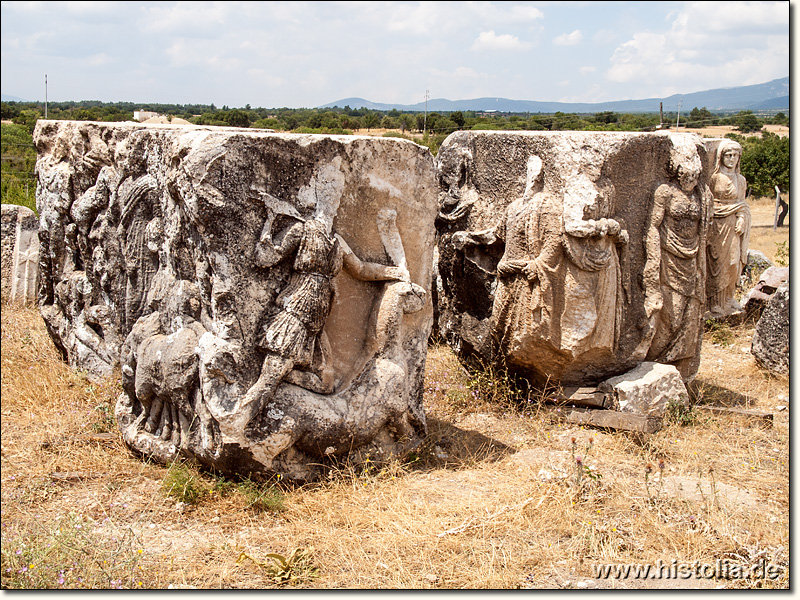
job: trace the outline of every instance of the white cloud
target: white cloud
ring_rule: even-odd
[[[631,39],[617,47],[610,60],[611,65],[607,72],[607,80],[617,83],[637,83],[641,94],[649,95],[665,95],[668,88],[691,91],[738,85],[755,84],[788,75],[789,62],[788,2],[730,2],[722,5],[714,2],[694,2],[686,5],[682,11],[672,15],[668,29],[661,31],[646,31],[634,34]]]
[[[484,76],[471,68],[462,66],[455,69],[453,75],[458,78],[480,78]]]
[[[488,50],[520,51],[529,49],[531,44],[520,41],[517,37],[510,34],[504,34],[498,35],[492,30],[481,33],[472,45],[472,49],[477,51]]]
[[[103,66],[109,64],[113,61],[112,57],[105,53],[100,53],[94,55],[87,58],[87,64],[94,66]]]
[[[579,44],[583,38],[583,33],[579,30],[575,30],[568,34],[563,34],[556,37],[553,41],[554,44],[560,46],[573,46]]]
[[[587,66],[580,67],[579,72],[582,75],[588,75],[597,71],[596,67],[591,65],[587,65]]]

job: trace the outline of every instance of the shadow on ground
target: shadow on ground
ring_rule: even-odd
[[[415,470],[428,470],[446,468],[456,469],[473,465],[480,462],[496,462],[511,454],[515,453],[516,449],[488,436],[473,430],[462,429],[446,421],[428,417],[428,436],[411,459]]]
[[[696,378],[688,387],[692,402],[699,405],[726,407],[729,408],[747,408],[754,403],[755,399],[751,397],[715,384],[703,378]]]

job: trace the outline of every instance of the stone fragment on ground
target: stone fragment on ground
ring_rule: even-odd
[[[758,365],[775,374],[788,375],[790,362],[790,287],[787,279],[772,295],[756,325],[751,347],[751,352]]]
[[[648,362],[644,362],[625,374],[610,378],[598,386],[601,390],[607,391],[612,396],[612,406],[614,410],[650,417],[663,417],[671,404],[687,407],[689,403],[689,394],[677,370],[674,366]]]
[[[759,317],[767,303],[780,286],[789,281],[789,266],[771,266],[762,273],[758,281],[747,294],[742,303],[743,308],[749,316],[754,316]]]

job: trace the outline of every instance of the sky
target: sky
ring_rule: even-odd
[[[594,102],[667,97],[676,94],[763,83],[790,75],[790,1],[730,1],[722,2],[578,2],[145,2],[85,1],[63,2],[3,1],[0,15],[1,45],[0,92],[29,101],[45,100],[45,74],[49,101],[88,100],[265,107],[311,108],[354,96],[381,103],[417,104],[427,97],[457,100],[490,97],[537,101]]]

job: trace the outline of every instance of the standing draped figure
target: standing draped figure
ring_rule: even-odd
[[[745,198],[747,182],[740,172],[741,146],[735,141],[726,139],[720,145],[717,152],[716,165],[711,179],[710,186],[714,201],[714,213],[708,237],[707,266],[708,270],[706,290],[708,309],[712,315],[721,316],[738,311],[740,307],[734,296],[738,280],[747,261],[751,220],[750,210]]]

